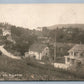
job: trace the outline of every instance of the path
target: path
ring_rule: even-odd
[[[3,45],[1,46],[0,47],[0,51],[5,55],[13,59],[21,59],[21,57],[17,56],[15,56],[7,51],[6,48],[5,50]]]
[[[21,59],[21,57],[17,56],[15,56],[7,51],[6,48],[5,50],[3,45],[1,46],[0,47],[0,51],[5,55],[13,59]],[[67,69],[69,67],[65,64],[59,63],[54,63],[54,67],[58,68]],[[41,64],[46,64],[43,62],[38,62]]]

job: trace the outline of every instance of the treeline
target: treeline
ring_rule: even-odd
[[[81,43],[79,42],[84,43],[84,30],[79,28],[71,28],[73,27],[65,28],[58,28],[51,30],[47,29],[47,27],[43,27],[43,32],[44,36],[51,37],[51,40],[54,41],[55,41],[55,38],[57,42],[68,43]]]
[[[80,43],[84,44],[84,30],[79,28],[70,28],[72,27],[66,28],[58,28],[51,30],[46,27],[43,27],[42,34],[43,32],[43,36],[48,37],[49,37],[50,41],[49,41],[50,55],[53,60],[54,58],[54,44],[56,40],[56,54],[58,58],[61,57],[68,55],[68,50],[72,48],[75,44],[79,44]],[[62,63],[62,58],[61,61]],[[50,45],[51,44],[53,45]]]

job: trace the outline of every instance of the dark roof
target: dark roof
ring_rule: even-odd
[[[45,47],[47,47],[47,45],[40,43],[33,43],[35,44],[31,45],[29,50],[31,51],[42,52]]]
[[[82,44],[76,44],[75,46],[71,48],[68,52],[74,51],[75,52],[84,52],[84,45]]]

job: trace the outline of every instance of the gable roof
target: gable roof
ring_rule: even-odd
[[[73,52],[71,51],[78,52],[84,52],[84,45],[82,44],[77,44],[71,48],[68,52]]]
[[[35,43],[31,45],[29,50],[32,51],[38,52],[42,52],[45,47],[47,47],[47,45],[40,43]]]

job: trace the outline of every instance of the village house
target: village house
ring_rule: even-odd
[[[77,44],[74,46],[68,51],[69,55],[67,56],[65,56],[65,64],[69,65],[70,66],[75,65],[73,64],[77,65],[80,64],[84,64],[84,45],[82,44]]]
[[[11,30],[10,29],[2,28],[3,34],[4,35],[2,36],[11,35]]]
[[[7,40],[12,41],[10,42],[16,43],[12,38],[11,34],[11,30],[10,27],[4,28],[3,26],[2,31],[3,36],[7,36]]]
[[[15,43],[16,43],[15,40],[14,41],[11,35],[11,26],[7,23],[2,23],[0,26],[0,36],[2,37],[6,37],[8,41]]]
[[[25,53],[25,57],[32,57],[38,60],[41,60],[43,56],[49,56],[49,47],[48,49],[47,45],[40,43],[35,43],[30,47],[29,52],[27,52]]]

